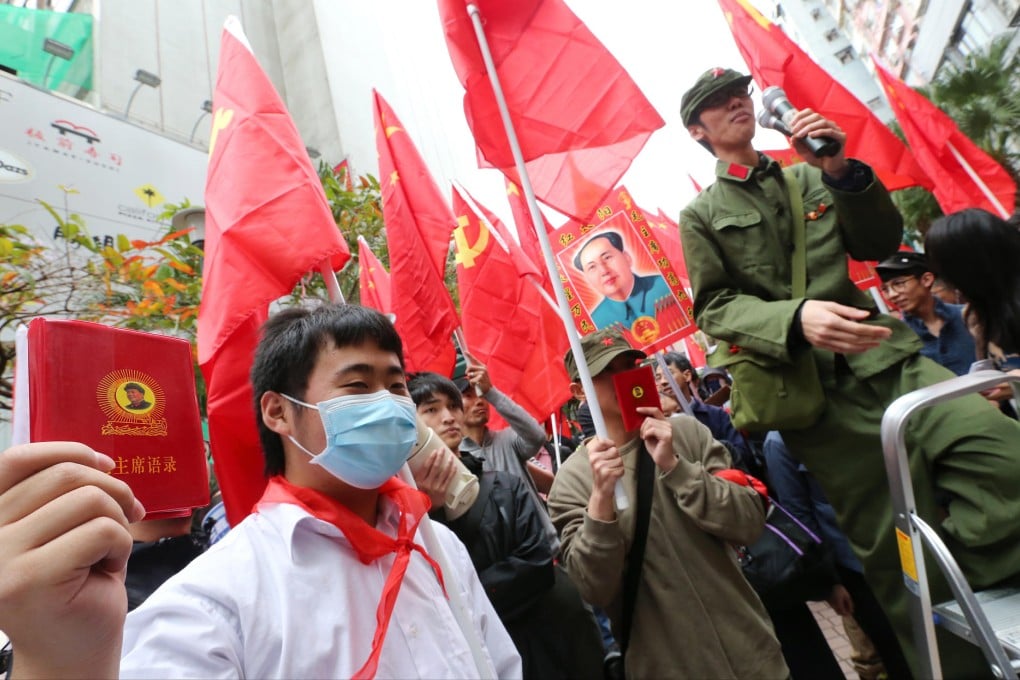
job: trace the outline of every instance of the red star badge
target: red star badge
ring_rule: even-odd
[[[613,346],[614,342],[615,341],[611,338],[607,337],[602,340],[602,344],[607,347]]]
[[[720,67],[715,67],[717,68],[712,69],[712,74],[713,78],[717,78],[721,76],[725,71],[726,70]]]

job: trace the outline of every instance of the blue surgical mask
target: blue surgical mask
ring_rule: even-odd
[[[302,406],[319,411],[326,437],[326,447],[318,454],[314,454],[289,435],[289,439],[303,451],[312,457],[312,463],[319,465],[347,484],[362,489],[376,489],[400,470],[416,441],[416,409],[412,399],[383,390],[377,393],[341,396],[312,405],[281,393],[287,399]]]

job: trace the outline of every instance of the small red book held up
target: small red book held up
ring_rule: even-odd
[[[648,407],[661,408],[661,404],[653,370],[651,366],[642,366],[618,373],[612,375],[615,392],[623,420],[623,424],[626,431],[631,431],[638,428],[648,416],[638,413],[636,409],[640,407]]]
[[[209,503],[209,477],[195,385],[190,343],[178,338],[79,321],[36,318],[28,324],[27,341],[19,338],[17,359],[19,365],[15,401],[27,398],[28,404],[15,404],[15,438],[27,428],[27,441],[79,441],[111,457],[117,463],[111,474],[127,483],[147,510],[146,519],[181,517]]]

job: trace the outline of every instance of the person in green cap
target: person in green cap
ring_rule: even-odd
[[[561,562],[587,602],[608,612],[614,637],[624,646],[626,678],[787,678],[789,673],[763,605],[741,572],[730,544],[751,544],[764,529],[765,503],[756,491],[718,475],[724,471],[735,473],[728,453],[705,426],[690,417],[667,419],[655,408],[639,409],[646,417],[638,429],[626,431],[613,380],[614,375],[632,368],[645,354],[632,348],[617,329],[603,329],[583,337],[581,343],[596,391],[587,398],[597,400],[605,420],[608,438],[591,437],[559,468],[547,501],[551,517],[561,535]],[[640,474],[649,479],[650,507],[644,553],[632,596],[628,595],[628,569],[636,560],[634,552]],[[575,397],[582,394],[577,365],[569,352],[564,360]],[[614,486],[621,480],[631,506],[618,512],[614,505]]]
[[[902,236],[902,218],[870,166],[845,156],[843,147],[833,156],[817,157],[806,147],[805,137],[831,137],[842,144],[847,137],[837,124],[809,109],[799,110],[789,123],[794,146],[805,162],[789,168],[801,194],[806,225],[806,294],[800,298],[792,296],[793,221],[790,197],[780,165],[754,149],[755,115],[748,88],[750,77],[721,67],[705,72],[682,97],[681,116],[691,136],[717,157],[716,182],[699,194],[681,213],[681,235],[693,289],[695,318],[702,331],[729,344],[728,349],[709,356],[709,364],[727,366],[750,354],[765,365],[782,366],[810,354],[824,390],[824,409],[813,426],[781,431],[791,451],[822,484],[879,600],[884,603],[908,658],[918,671],[905,587],[899,563],[891,501],[880,441],[880,421],[887,406],[900,395],[952,377],[952,373],[919,354],[920,342],[909,326],[891,316],[880,314],[873,300],[854,285],[847,273],[847,254],[858,260],[881,260],[895,253]],[[1016,453],[1020,424],[1003,417],[977,394],[924,410],[912,418],[907,440],[918,513],[941,532],[974,588],[1015,580],[1020,570],[1020,464]],[[986,666],[973,646],[940,638],[945,677],[972,677]],[[937,569],[928,570],[935,602],[952,597]],[[774,399],[736,381],[733,387],[746,399]]]

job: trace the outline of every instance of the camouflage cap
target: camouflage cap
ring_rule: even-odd
[[[624,354],[632,354],[634,359],[639,359],[647,357],[645,353],[632,347],[625,339],[620,331],[612,328],[608,328],[591,333],[581,338],[581,346],[590,372],[593,377],[604,371],[613,359]],[[575,381],[579,379],[579,372],[572,352],[568,351],[564,358],[565,367],[570,378]]]
[[[695,120],[702,104],[707,97],[724,88],[738,84],[746,87],[753,78],[749,75],[744,75],[735,70],[716,67],[705,72],[700,76],[692,87],[683,94],[681,102],[681,115],[684,126],[691,125]]]

